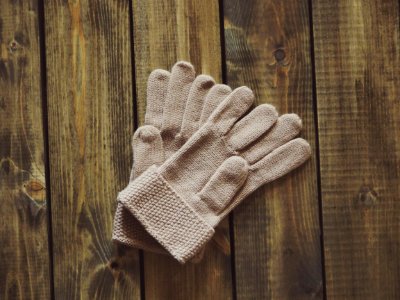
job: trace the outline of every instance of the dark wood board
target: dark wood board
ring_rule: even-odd
[[[247,85],[255,91],[258,104],[269,103],[274,104],[280,113],[296,112],[303,120],[303,136],[311,143],[313,151],[312,159],[303,166],[281,179],[260,189],[234,211],[234,233],[237,299],[321,299],[323,295],[323,287],[318,207],[319,209],[316,169],[316,156],[314,118],[313,110],[312,71],[308,1],[260,1],[224,0],[225,47],[228,84],[234,86]]]
[[[38,1],[2,1],[0,11],[0,213],[0,299],[48,299],[50,295],[50,283],[47,220],[48,199],[46,199],[46,189],[43,126],[43,117],[41,93],[40,50]]]
[[[317,100],[321,162],[321,180],[326,276],[327,299],[400,299],[400,105],[400,82],[399,1],[341,1],[317,0],[312,2],[315,53]]]
[[[111,236],[117,193],[127,184],[129,177],[129,167],[132,163],[130,142],[133,129],[133,109],[129,1],[98,1],[85,0],[81,1],[45,1],[45,23],[48,99],[48,124],[52,211],[54,274],[55,297],[59,299],[138,299],[140,295],[140,278],[138,254],[134,250],[131,255],[126,255],[126,249],[116,250],[111,241]]]
[[[0,299],[50,299],[53,282],[55,299],[322,299],[400,299],[400,105],[400,37],[399,0],[344,1],[312,0],[289,1],[199,0],[103,1],[85,0],[33,1],[3,1],[0,5],[0,213]],[[258,103],[272,103],[282,113],[297,112],[303,120],[303,137],[310,141],[313,151],[312,159],[296,171],[257,191],[234,211],[232,229],[226,219],[219,228],[218,238],[209,244],[203,262],[182,266],[170,257],[144,252],[140,262],[138,250],[112,245],[111,236],[117,194],[127,183],[132,162],[131,137],[136,125],[143,125],[146,102],[147,77],[154,68],[170,69],[177,60],[187,60],[193,63],[198,73],[210,74],[220,83],[225,67],[227,83],[233,87],[248,85],[255,91]],[[52,221],[52,232],[48,231],[48,215]]]
[[[218,0],[207,0],[185,1],[181,0],[153,1],[145,1],[133,0],[134,26],[135,64],[136,77],[137,107],[139,125],[143,123],[146,104],[146,93],[147,77],[154,68],[163,68],[169,70],[177,60],[186,60],[191,62],[195,67],[198,74],[203,73],[213,76],[217,81],[221,83],[221,59],[219,12]],[[231,261],[228,234],[229,230],[227,221],[225,221],[220,228],[222,242],[218,248],[213,241],[207,248],[203,261],[198,264],[189,263],[183,266],[170,257],[144,252],[144,282],[146,299],[230,299],[232,295]]]

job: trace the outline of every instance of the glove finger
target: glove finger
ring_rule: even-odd
[[[181,136],[186,140],[190,138],[193,134],[193,133],[197,131],[199,127],[199,121],[204,102],[205,97],[209,91],[215,83],[214,79],[207,75],[198,75],[191,86],[183,117],[181,132]]]
[[[235,150],[240,150],[244,148],[256,140],[271,128],[274,124],[278,118],[278,113],[275,108],[271,105],[267,104],[263,104],[258,106],[243,118],[236,123],[226,136],[228,142],[231,148]]]
[[[165,160],[164,154],[163,143],[160,132],[157,128],[149,125],[144,125],[137,129],[133,137],[132,143],[134,163],[133,170],[133,174],[130,175],[132,180],[141,174],[151,166],[155,164],[160,166]]]
[[[242,186],[246,180],[248,175],[249,167],[246,161],[241,156],[232,156],[224,161],[221,165],[215,172],[207,183],[198,194],[201,200],[211,209],[217,214],[225,208],[225,207],[232,199],[237,192]]]
[[[180,61],[174,65],[171,72],[166,99],[164,105],[162,123],[162,131],[173,137],[180,132],[183,116],[190,88],[195,78],[195,71],[193,66],[187,62]]]
[[[275,149],[291,140],[299,134],[302,126],[301,119],[295,114],[285,114],[280,116],[274,125],[268,133],[263,136],[255,143],[243,151],[241,154],[250,164],[252,164],[259,160]]]
[[[210,90],[206,96],[204,102],[203,108],[201,114],[199,127],[203,125],[207,120],[215,109],[217,108],[219,104],[223,102],[223,101],[232,91],[230,87],[226,85],[222,84],[215,84]]]
[[[251,165],[251,176],[256,180],[249,180],[258,185],[253,188],[257,188],[262,185],[270,182],[285,175],[298,167],[306,161],[311,156],[311,150],[310,146],[306,140],[299,138],[292,140],[274,150],[255,164]]]
[[[250,107],[254,101],[254,95],[252,91],[247,87],[243,86],[236,89],[220,104],[212,114],[208,120],[213,123],[222,135],[229,131],[229,130],[236,122]]]
[[[170,78],[170,72],[160,69],[155,70],[149,75],[147,87],[147,104],[145,118],[145,125],[151,125],[157,128],[161,129],[162,124],[163,112],[164,103],[166,98],[167,93],[167,89]]]
[[[310,157],[311,153],[310,145],[304,139],[298,138],[293,140],[292,140],[274,150],[254,164],[250,165],[247,179],[243,186],[220,214],[213,222],[216,224],[238,205],[241,201],[261,186],[287,174],[301,165]]]

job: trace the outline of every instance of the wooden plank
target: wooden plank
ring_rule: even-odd
[[[39,17],[37,1],[26,2],[22,1],[16,2],[9,1],[1,3],[0,18],[0,210],[2,214],[0,224],[0,299],[48,299],[50,295],[50,283],[47,220],[47,208],[43,133],[40,64]]]
[[[261,189],[248,199],[234,211],[234,233],[237,299],[317,299],[323,297],[323,288],[320,239],[319,235],[318,196],[316,174],[316,151],[314,151],[312,159],[303,166],[289,175]],[[228,84],[233,86],[248,85],[255,91],[258,103],[270,103],[276,106],[280,113],[296,112],[303,119],[303,135],[315,150],[315,134],[314,129],[309,17],[308,1],[264,1],[224,0],[224,17],[227,77]]]
[[[127,1],[101,1],[84,0],[80,1],[45,1],[48,100],[49,142],[54,256],[54,279],[55,297],[63,299],[110,299],[114,298],[133,299],[140,297],[139,263],[137,254],[128,256],[116,252],[111,241],[111,237],[117,192],[127,184],[131,162],[130,140],[133,129],[133,109],[129,5]]]
[[[399,89],[400,83],[399,4],[397,0],[345,1],[314,0],[313,5],[313,22],[315,41],[316,80],[318,109],[319,136],[321,155],[321,171],[327,296],[330,299],[400,299],[400,293],[400,138],[400,124]]]
[[[137,99],[140,124],[142,124],[144,119],[147,77],[154,68],[170,69],[177,60],[188,60],[194,64],[196,71],[212,75],[217,81],[221,82],[221,59],[218,0],[204,0],[186,1],[182,0],[146,1],[133,0],[134,20],[134,34]],[[232,295],[232,283],[229,250],[228,224],[226,220],[222,225],[221,229],[225,234],[221,248],[217,248],[213,242],[208,248],[202,262],[198,264],[189,263],[183,266],[169,257],[144,252],[145,293],[146,299],[230,299]]]
[[[167,0],[162,2],[158,1],[145,1],[133,0],[135,61],[137,98],[138,118],[140,125],[144,122],[147,77],[153,69],[158,68],[170,69],[177,60],[186,60],[191,62],[196,68],[197,73],[211,74],[215,79],[221,82],[221,58],[218,1],[214,0],[201,1]]]

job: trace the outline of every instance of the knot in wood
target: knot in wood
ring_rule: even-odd
[[[119,268],[119,265],[117,261],[113,260],[114,261],[111,261],[109,265],[111,269],[115,269],[114,270]]]
[[[274,56],[277,62],[280,63],[286,58],[286,53],[284,49],[280,48],[274,51]]]
[[[19,46],[19,45],[15,39],[13,39],[9,44],[9,50],[10,52],[14,52],[18,50]]]
[[[378,201],[378,196],[376,192],[371,188],[368,186],[361,186],[358,197],[358,200],[359,204],[369,207],[375,205]]]

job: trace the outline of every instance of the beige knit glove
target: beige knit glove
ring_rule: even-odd
[[[145,125],[140,127],[134,134],[132,143],[134,158],[130,179],[131,182],[151,166],[161,164],[181,147],[187,140],[207,119],[215,108],[227,97],[231,90],[228,86],[215,83],[211,76],[200,75],[195,78],[195,69],[190,63],[181,61],[175,64],[171,72],[163,70],[155,70],[149,75],[147,90],[147,105],[145,117]],[[118,202],[114,220],[113,240],[133,247],[158,253],[168,253],[120,203]]]
[[[235,90],[220,104],[207,121],[189,140],[186,144],[159,167],[153,166],[148,169],[119,194],[118,199],[143,225],[146,230],[180,262],[184,263],[198,252],[213,236],[216,225],[247,196],[259,187],[284,175],[304,163],[310,156],[310,145],[301,138],[293,139],[301,130],[301,121],[297,115],[289,114],[279,117],[274,107],[270,105],[261,105],[239,120],[252,105],[254,97],[252,91],[245,86]]]

